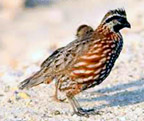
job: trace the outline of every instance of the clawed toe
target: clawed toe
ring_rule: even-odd
[[[86,109],[88,110],[84,109],[80,108],[80,110],[79,108],[77,112],[75,112],[78,116],[82,116],[89,117],[89,115],[94,115],[95,114],[94,110],[95,111],[94,109]]]
[[[58,102],[65,102],[66,98],[62,99],[57,98],[56,96],[52,96],[55,101]]]
[[[65,102],[66,100],[66,98],[62,99],[57,99],[61,102]]]
[[[82,116],[89,117],[89,115],[99,115],[103,114],[99,111],[95,111],[94,109],[84,109],[80,108],[80,109],[77,110],[79,111],[73,112],[79,116]]]

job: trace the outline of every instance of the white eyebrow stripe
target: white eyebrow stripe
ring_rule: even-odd
[[[112,14],[112,15],[107,18],[106,18],[104,22],[111,18],[115,16],[126,18],[126,16],[122,15],[121,16],[118,14]]]

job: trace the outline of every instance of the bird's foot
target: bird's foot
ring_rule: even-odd
[[[73,113],[79,115],[77,116],[82,116],[89,117],[89,115],[101,115],[101,112],[100,111],[96,111],[93,109],[85,109],[79,108],[78,111],[77,111]]]
[[[56,99],[60,102],[65,102],[66,100],[66,98],[62,99]]]
[[[79,116],[81,116],[90,117],[88,116],[94,114],[94,109],[84,109],[80,108],[75,112],[73,112]]]
[[[53,96],[53,99],[57,102],[65,102],[66,98],[62,99],[57,98],[59,97]]]

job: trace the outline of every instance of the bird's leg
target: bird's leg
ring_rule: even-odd
[[[75,114],[76,113],[79,111],[77,110],[81,108],[79,104],[80,103],[76,103],[78,102],[74,100],[77,100],[73,98],[75,97],[70,98],[72,97],[68,97],[68,99],[70,103],[71,104]]]
[[[59,102],[58,95],[57,96],[58,92],[58,88],[57,90],[58,86],[58,82],[56,80],[55,85],[55,92],[54,96],[53,96],[55,101]]]
[[[70,103],[71,104],[75,114],[79,115],[80,116],[84,116],[88,117],[90,114],[94,114],[94,109],[90,109],[88,110],[82,109],[78,102],[75,98],[74,96],[67,95],[67,97]]]
[[[58,96],[58,80],[56,80],[55,85],[55,89],[54,100],[58,102],[63,102],[67,99],[63,98],[65,99],[59,99]]]

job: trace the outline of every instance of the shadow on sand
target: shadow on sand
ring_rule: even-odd
[[[109,87],[97,90],[94,92],[93,93],[93,94],[97,93],[101,93],[103,95],[101,96],[97,96],[99,97],[95,96],[96,97],[88,99],[84,99],[80,98],[79,101],[82,102],[87,102],[102,101],[106,101],[107,103],[107,104],[103,104],[97,107],[94,107],[94,109],[101,109],[106,107],[107,105],[108,104],[110,106],[125,106],[134,104],[142,102],[144,102],[144,79],[139,79],[141,80],[130,82],[130,83],[115,85],[117,86],[113,86],[109,88]],[[132,88],[132,90],[127,90],[130,88]]]

